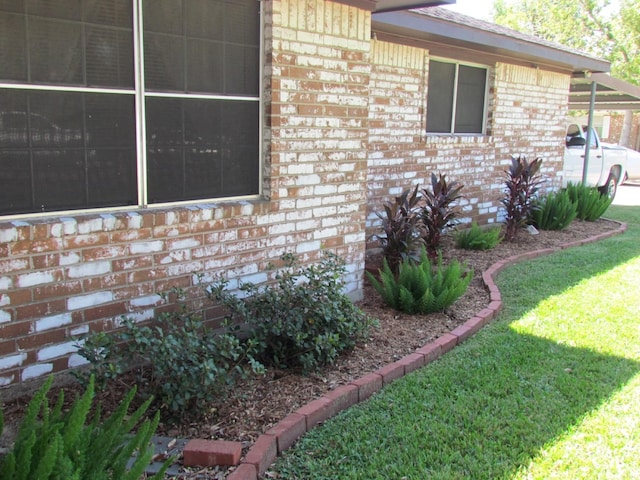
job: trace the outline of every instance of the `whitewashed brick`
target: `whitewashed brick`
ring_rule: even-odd
[[[313,241],[305,242],[301,242],[297,244],[295,249],[297,254],[301,254],[310,252],[320,250],[322,245],[320,240],[315,240]]]
[[[0,277],[0,291],[5,290],[9,290],[12,286],[13,283],[11,278],[9,277]]]
[[[18,276],[17,280],[18,286],[22,288],[26,288],[44,284],[55,282],[54,271],[43,271],[41,272],[35,272],[22,275]]]
[[[61,327],[72,323],[72,315],[69,313],[63,313],[61,314],[55,315],[41,318],[35,322],[35,332],[40,332],[52,329]]]
[[[88,308],[113,301],[113,293],[109,291],[104,291],[67,298],[67,310],[75,310]]]
[[[85,324],[86,325],[79,325],[78,327],[72,328],[69,332],[71,336],[78,336],[83,335],[89,333],[89,326]]]
[[[9,322],[10,320],[11,322],[11,315],[8,311],[2,310],[0,310],[0,324]]]
[[[18,239],[18,232],[17,228],[2,228],[4,229],[0,229],[0,243],[5,243],[16,242]]]
[[[155,241],[133,243],[129,245],[130,252],[133,254],[146,254],[151,253],[158,252],[162,251],[163,247],[163,242],[159,240]]]
[[[63,217],[59,220],[61,221],[62,233],[65,235],[75,235],[78,231],[78,223],[76,219],[67,217]]]
[[[72,368],[79,367],[85,365],[86,365],[90,362],[80,354],[72,354],[69,358],[67,364],[68,368]]]
[[[155,317],[155,313],[154,309],[146,309],[141,311],[133,312],[126,317],[133,319],[135,323],[138,323],[150,320]]]
[[[13,375],[9,376],[0,376],[0,387],[3,387],[9,385],[14,382],[15,376],[16,375]]]
[[[154,306],[162,303],[162,298],[156,294],[131,299],[129,303],[133,307],[139,307]]]
[[[96,218],[85,220],[77,224],[78,232],[80,234],[88,234],[96,232],[99,232],[103,230],[103,219],[100,217],[96,217]]]
[[[76,264],[80,262],[82,258],[79,253],[72,252],[71,253],[65,254],[61,254],[59,258],[59,265],[62,266],[66,266]]]
[[[24,361],[27,357],[27,353],[18,353],[20,354],[11,355],[3,357],[0,357],[0,370],[5,370],[22,365]]]
[[[67,342],[49,346],[40,349],[37,353],[37,357],[38,361],[44,361],[49,360],[63,356],[78,351],[78,346],[75,341],[70,341],[72,342]]]
[[[67,274],[69,278],[80,278],[96,276],[103,275],[111,272],[111,266],[110,262],[106,261],[97,261],[93,262],[89,262],[85,263],[72,267],[67,270]]]
[[[128,220],[128,228],[131,229],[138,229],[142,227],[143,217],[139,214],[136,212],[130,212],[127,214]]]
[[[11,301],[9,296],[5,294],[0,294],[0,306],[5,306],[10,305]]]
[[[21,380],[24,381],[42,376],[52,372],[53,368],[53,364],[49,363],[45,364],[37,364],[27,367],[22,371]]]

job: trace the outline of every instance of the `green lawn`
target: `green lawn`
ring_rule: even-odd
[[[606,216],[629,223],[627,234],[519,264],[503,271],[497,279],[506,306],[498,319],[468,341],[430,365],[392,384],[363,404],[352,408],[306,435],[271,468],[276,478],[295,479],[547,479],[552,478],[581,479],[640,479],[640,294],[640,207],[611,207]]]

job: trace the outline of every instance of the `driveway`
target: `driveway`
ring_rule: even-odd
[[[640,182],[637,181],[632,183],[627,183],[619,186],[613,203],[614,205],[631,206],[640,206]]]

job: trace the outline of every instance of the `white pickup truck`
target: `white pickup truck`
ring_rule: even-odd
[[[611,198],[615,197],[618,185],[626,179],[627,157],[627,152],[624,148],[609,144],[602,143],[596,131],[592,129],[586,179],[586,184],[593,187],[598,187],[603,194],[607,194]],[[565,186],[569,183],[582,183],[583,179],[587,127],[582,127],[576,124],[572,124],[567,128],[564,158],[564,166],[563,185]]]

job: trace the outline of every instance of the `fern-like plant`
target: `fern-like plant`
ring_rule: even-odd
[[[366,272],[369,280],[375,289],[382,297],[386,304],[397,310],[412,314],[424,314],[443,311],[455,302],[465,293],[473,275],[473,271],[468,271],[456,260],[445,266],[442,261],[442,255],[438,256],[437,263],[433,266],[424,247],[418,264],[407,259],[400,264],[398,275],[396,276],[385,259],[383,267],[379,272],[380,280],[376,279],[370,272]]]
[[[398,266],[405,258],[418,258],[421,241],[418,228],[418,220],[417,206],[420,200],[418,193],[418,185],[413,190],[407,189],[399,196],[394,198],[394,202],[385,202],[384,207],[384,213],[376,214],[381,220],[382,233],[374,235],[380,243],[384,257],[388,262],[393,271],[397,271]]]
[[[501,242],[502,238],[502,228],[497,226],[482,228],[474,221],[470,228],[458,231],[454,233],[455,244],[459,248],[470,250],[488,250],[493,248]]]
[[[15,480],[105,480],[109,479],[138,480],[151,460],[154,450],[150,442],[159,422],[159,413],[151,420],[140,421],[149,406],[149,400],[128,416],[128,409],[135,395],[135,388],[131,390],[111,416],[101,423],[99,416],[100,410],[87,422],[94,396],[94,380],[90,380],[84,394],[75,400],[68,412],[63,412],[64,395],[62,390],[53,409],[48,405],[47,395],[54,377],[50,377],[30,401],[18,431],[14,447],[0,462],[0,472],[3,478]],[[152,478],[158,480],[164,478],[164,474],[172,459],[168,459],[161,470]],[[138,428],[136,435],[129,433],[137,424]],[[135,459],[130,462],[135,453]]]
[[[542,230],[563,230],[577,217],[577,204],[571,201],[569,194],[564,189],[556,193],[553,192],[540,198],[536,202],[536,208],[532,210],[531,221],[534,226]]]
[[[577,218],[587,221],[594,221],[601,217],[611,204],[613,199],[607,195],[602,194],[598,189],[586,186],[582,184],[578,184],[568,183],[566,190],[572,202],[576,203],[577,213]]]
[[[437,251],[440,245],[442,235],[446,228],[453,226],[460,213],[460,209],[455,203],[463,196],[459,194],[463,187],[457,182],[447,182],[446,176],[441,174],[437,176],[432,172],[431,179],[431,188],[425,188],[422,192],[424,201],[424,205],[420,211],[420,217],[422,229],[422,236],[429,256],[434,259],[437,255]]]

